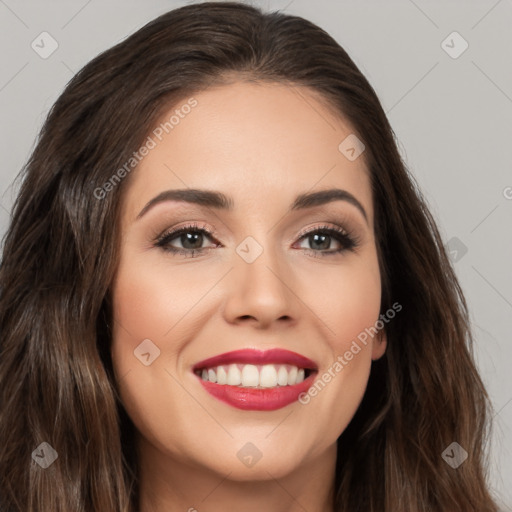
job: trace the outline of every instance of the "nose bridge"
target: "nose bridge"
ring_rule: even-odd
[[[261,323],[267,324],[282,317],[295,318],[297,311],[296,299],[291,289],[290,276],[285,259],[285,255],[271,241],[272,233],[263,233],[261,234],[247,237],[236,246],[225,312],[230,321],[243,317],[251,317]]]
[[[275,295],[284,296],[284,285],[283,280],[286,276],[280,275],[285,267],[285,262],[282,261],[283,257],[282,253],[275,246],[275,244],[270,242],[272,235],[267,233],[258,237],[261,243],[257,241],[254,237],[249,236],[240,243],[236,249],[237,257],[235,260],[235,270],[240,286],[249,288],[252,292],[253,297],[269,295]]]

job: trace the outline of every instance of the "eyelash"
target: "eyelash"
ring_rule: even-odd
[[[194,223],[169,232],[165,232],[156,239],[154,245],[171,254],[194,258],[214,248],[210,247],[198,249],[188,249],[176,248],[169,245],[169,242],[177,238],[183,234],[194,232],[204,234],[213,239],[215,233],[207,229],[206,225],[200,226]],[[305,232],[299,235],[299,241],[301,241],[309,236],[316,234],[323,234],[332,237],[343,246],[339,249],[326,251],[309,249],[302,249],[309,253],[313,253],[313,257],[323,257],[330,256],[347,251],[354,251],[359,245],[359,238],[350,234],[341,228],[329,226],[325,225]]]

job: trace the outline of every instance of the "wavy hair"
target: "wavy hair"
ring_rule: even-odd
[[[137,512],[139,476],[134,446],[134,426],[121,404],[110,357],[111,319],[110,287],[118,260],[120,244],[120,199],[130,180],[128,176],[101,199],[97,192],[141,145],[163,112],[181,100],[210,86],[248,80],[309,87],[341,119],[347,120],[359,138],[367,142],[364,157],[370,175],[375,215],[375,231],[382,282],[382,313],[396,300],[404,309],[386,328],[388,346],[384,357],[373,362],[366,393],[353,419],[339,438],[333,509],[337,512],[453,512],[497,512],[497,506],[488,488],[485,444],[490,433],[491,404],[475,364],[467,305],[428,205],[398,152],[396,138],[373,88],[341,46],[321,28],[302,18],[278,12],[264,13],[256,7],[234,2],[208,2],[180,7],[161,15],[118,44],[94,58],[70,82],[50,110],[31,155],[18,177],[22,181],[5,237],[0,272],[0,501],[5,512]],[[468,459],[455,470],[443,460],[442,452],[455,441],[469,453]],[[45,441],[59,456],[46,470],[36,463],[33,453]]]

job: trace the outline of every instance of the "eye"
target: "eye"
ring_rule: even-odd
[[[180,228],[163,233],[155,242],[155,246],[169,253],[183,255],[187,257],[196,257],[220,245],[221,244],[214,244],[209,247],[203,247],[204,242],[208,239],[213,240],[213,232],[206,228],[206,225],[200,226],[194,223]],[[347,251],[353,251],[359,244],[359,240],[354,236],[350,234],[340,227],[323,226],[306,232],[299,236],[299,242],[303,243],[306,242],[310,244],[310,248],[298,247],[307,251],[316,257],[329,256],[341,253]],[[332,248],[333,241],[337,244],[337,248]]]
[[[309,243],[311,248],[304,248],[308,251],[313,252],[315,256],[327,256],[340,253],[348,250],[353,251],[359,245],[359,241],[355,236],[351,235],[340,227],[322,226],[322,227],[311,230],[305,233],[300,237],[299,241],[304,241]],[[331,246],[334,239],[338,246],[338,248],[333,250]]]
[[[165,251],[170,253],[186,255],[188,257],[193,257],[214,247],[202,247],[206,238],[212,238],[213,232],[206,229],[206,225],[200,227],[196,224],[191,224],[163,234],[156,241],[155,246],[161,248]],[[176,243],[181,244],[181,247],[175,247]]]

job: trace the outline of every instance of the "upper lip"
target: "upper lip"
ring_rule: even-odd
[[[228,352],[206,359],[195,364],[193,368],[194,371],[199,369],[215,367],[224,364],[236,363],[260,365],[263,364],[287,364],[306,369],[317,370],[317,365],[311,360],[297,353],[288,350],[275,348],[267,350],[247,349],[242,349]]]

